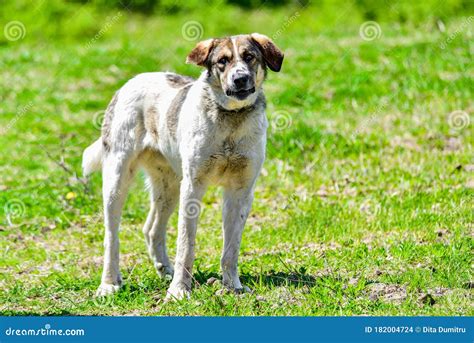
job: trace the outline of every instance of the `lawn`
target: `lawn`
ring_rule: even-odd
[[[56,23],[46,23],[44,1],[15,17],[2,16],[0,46],[0,315],[452,315],[472,315],[472,257],[474,224],[473,203],[474,19],[467,11],[403,21],[388,17],[373,22],[349,5],[338,9],[299,4],[249,9],[225,6],[149,16],[118,8],[99,11],[75,2],[72,13]],[[223,292],[220,285],[221,221],[221,188],[211,188],[205,197],[198,230],[192,297],[187,301],[163,303],[169,281],[158,278],[147,254],[141,229],[150,205],[140,174],[128,197],[121,228],[121,266],[125,285],[117,295],[101,299],[93,296],[100,282],[102,255],[101,174],[94,174],[87,183],[80,174],[82,151],[99,136],[103,112],[115,91],[133,76],[143,72],[169,70],[197,77],[201,69],[184,63],[187,54],[199,39],[239,33],[260,32],[272,37],[286,55],[281,73],[269,73],[266,88],[269,123],[267,158],[256,190],[254,206],[245,229],[239,266],[243,281],[253,293],[240,295]],[[177,213],[169,222],[168,239],[171,257],[175,252]],[[20,20],[19,33],[3,30],[12,20]]]

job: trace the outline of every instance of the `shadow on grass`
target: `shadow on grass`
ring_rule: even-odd
[[[314,287],[319,283],[321,278],[310,275],[300,272],[280,272],[270,271],[270,272],[258,275],[244,274],[241,277],[241,279],[244,284],[255,285],[262,285],[270,287],[288,286],[299,287]]]
[[[0,316],[77,316],[77,313],[72,312],[70,311],[61,309],[53,312],[44,311],[42,312],[38,311],[20,310],[10,310],[0,311]]]
[[[305,287],[308,288],[326,286],[330,288],[328,284],[333,283],[335,280],[340,281],[340,277],[336,276],[315,276],[306,274],[304,270],[284,272],[277,272],[272,270],[268,272],[260,274],[244,273],[239,276],[243,284],[251,287],[261,285],[261,286],[272,287],[291,286],[297,288],[301,288]],[[222,276],[214,272],[207,272],[198,270],[194,276],[195,281],[201,285],[206,284],[209,279],[214,278],[220,280]]]

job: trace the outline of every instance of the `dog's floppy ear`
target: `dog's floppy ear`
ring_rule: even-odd
[[[263,55],[264,60],[272,71],[279,72],[284,58],[284,55],[278,47],[272,42],[270,38],[264,35],[257,33],[252,33],[250,36],[252,40],[256,43]]]
[[[197,44],[194,49],[190,52],[188,56],[187,55],[186,63],[191,64],[195,64],[199,66],[203,66],[205,65],[210,52],[214,46],[214,39],[207,39],[209,40],[202,41],[198,43]]]

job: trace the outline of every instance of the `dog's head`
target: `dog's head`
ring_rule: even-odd
[[[210,39],[198,43],[188,56],[186,62],[206,67],[208,71],[208,78],[210,83],[213,88],[221,89],[224,96],[231,102],[245,104],[251,102],[256,99],[256,93],[261,87],[266,75],[267,67],[276,72],[280,71],[284,56],[283,54],[267,36],[256,33],[248,35],[241,35],[228,37],[220,39]]]

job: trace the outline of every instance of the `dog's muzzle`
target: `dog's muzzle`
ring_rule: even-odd
[[[249,95],[254,93],[255,91],[255,87],[253,87],[249,89],[236,90],[238,91],[230,90],[226,90],[226,95],[228,96],[232,96],[238,98],[239,100],[243,100],[249,96]]]

